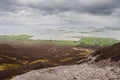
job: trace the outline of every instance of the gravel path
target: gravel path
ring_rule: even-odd
[[[85,64],[80,64],[82,65],[78,65],[64,66],[54,67],[52,68],[42,69],[31,71],[22,75],[16,77],[11,80],[120,80],[120,70],[118,68],[110,67],[98,68],[97,66]]]

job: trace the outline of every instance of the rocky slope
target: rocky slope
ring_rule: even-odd
[[[120,43],[118,43],[112,46],[106,47],[95,52],[90,55],[86,58],[86,62],[83,63],[79,65],[62,66],[58,67],[49,68],[45,69],[41,69],[33,71],[27,73],[16,77],[11,80],[120,80],[120,62],[119,64],[120,58]]]
[[[13,80],[120,80],[120,71],[117,67],[117,69],[114,69],[114,67],[110,67],[100,68],[93,65],[83,64],[79,65],[77,65],[65,66],[55,67],[51,68],[43,69],[32,71],[22,75],[18,76],[17,77],[12,79]]]

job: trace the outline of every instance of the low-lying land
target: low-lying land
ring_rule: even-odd
[[[17,75],[24,73],[25,73],[32,70],[45,68],[59,66],[64,65],[68,65],[79,64],[86,61],[86,57],[97,50],[101,49],[106,46],[111,45],[115,43],[120,42],[119,40],[108,38],[97,38],[87,37],[89,38],[83,37],[79,40],[81,41],[69,41],[47,40],[33,40],[31,35],[14,35],[10,36],[4,35],[5,36],[0,36],[0,80],[2,79],[3,80],[6,78],[10,78]]]
[[[3,42],[14,42],[12,43],[17,42],[18,42],[26,44],[27,44],[31,43],[29,44],[34,43],[42,43],[46,44],[47,43],[52,44],[67,45],[90,45],[105,46],[109,46],[114,44],[120,42],[120,40],[119,40],[112,38],[105,38],[91,37],[80,37],[82,38],[78,41],[63,40],[45,40],[37,39],[35,40],[30,38],[34,37],[31,35],[2,35],[0,36],[0,40],[1,44]]]

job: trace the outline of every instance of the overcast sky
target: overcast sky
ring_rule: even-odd
[[[22,24],[23,25],[48,25],[64,24],[75,25],[73,24],[81,25],[85,26],[83,25],[103,26],[119,26],[120,24],[120,0],[0,0],[0,26],[2,26],[5,24],[14,25],[12,24],[18,25]]]

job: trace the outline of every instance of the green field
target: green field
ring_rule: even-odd
[[[8,41],[15,40],[29,40],[27,39],[34,37],[31,35],[0,35],[0,40],[6,40],[4,41],[10,40]]]
[[[81,43],[79,44],[86,45],[92,45],[105,46],[113,45],[114,44],[120,42],[120,40],[119,40],[112,38],[104,38],[90,37],[82,37],[79,42]]]
[[[33,37],[32,35],[1,35],[0,37],[0,41],[3,41],[1,42],[6,41],[13,41],[20,42],[25,44],[34,43],[49,43],[54,44],[67,45],[77,45],[77,42],[76,41],[64,40],[48,40],[36,39],[38,40],[29,39]]]
[[[114,45],[112,44],[120,42],[120,40],[115,39],[111,38],[104,38],[90,37],[83,37],[78,41],[63,40],[46,40],[36,39],[38,40],[29,39],[33,37],[32,35],[9,35],[11,36],[5,35],[1,35],[0,37],[0,41],[17,41],[25,44],[34,43],[50,43],[54,44],[67,45],[94,45],[103,46]]]

